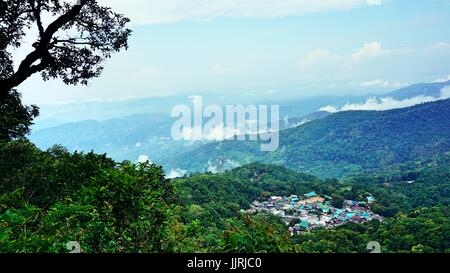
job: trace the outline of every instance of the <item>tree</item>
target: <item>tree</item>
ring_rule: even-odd
[[[0,253],[10,252],[21,253],[40,253],[67,252],[66,242],[75,241],[80,243],[83,252],[88,253],[119,252],[162,252],[168,220],[172,213],[176,196],[170,180],[165,179],[162,168],[147,163],[134,165],[130,162],[116,163],[104,155],[77,153],[70,153],[61,147],[56,146],[44,152],[24,140],[0,143]]]
[[[19,93],[14,90],[4,99],[0,101],[0,141],[7,141],[15,139],[22,139],[30,132],[33,119],[40,113],[37,107],[33,105],[31,106],[23,106],[21,102],[21,98]]]
[[[103,68],[102,64],[106,58],[110,58],[112,53],[128,48],[128,38],[131,33],[125,26],[130,20],[120,14],[114,13],[110,8],[99,6],[96,0],[77,0],[75,5],[63,0],[22,0],[8,1],[0,0],[0,101],[6,99],[13,88],[17,87],[33,74],[40,73],[44,80],[59,78],[65,83],[74,85],[79,84],[86,85],[90,79],[99,76]],[[8,51],[20,48],[24,37],[29,34],[31,29],[37,29],[38,39],[32,44],[33,50],[18,64],[18,68],[14,70],[12,54]],[[49,16],[53,19],[49,24],[45,24],[44,19]]]

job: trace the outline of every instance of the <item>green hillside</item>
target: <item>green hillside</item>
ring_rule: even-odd
[[[385,111],[352,111],[336,113],[323,119],[317,120],[298,127],[282,131],[280,135],[280,146],[277,151],[270,153],[259,152],[259,143],[246,141],[227,141],[205,145],[193,151],[180,155],[173,164],[178,168],[197,171],[206,171],[210,165],[219,166],[224,163],[231,161],[242,164],[246,164],[257,161],[282,165],[298,171],[309,173],[323,177],[341,177],[366,170],[385,168],[393,164],[425,160],[437,155],[450,151],[450,99],[431,103],[423,104],[408,108]]]
[[[0,142],[0,252],[31,253],[41,252],[62,253],[67,252],[66,242],[78,240],[84,253],[185,252],[189,253],[208,252],[256,253],[263,252],[365,252],[368,240],[382,243],[383,252],[450,252],[448,206],[450,202],[449,156],[445,155],[419,164],[413,162],[386,170],[383,175],[360,175],[347,180],[322,180],[278,166],[255,163],[220,174],[197,174],[190,177],[169,180],[165,179],[162,169],[154,165],[123,163],[118,164],[102,155],[71,153],[57,146],[47,151],[41,151],[26,141]],[[303,194],[311,191],[332,197],[331,206],[341,206],[344,200],[364,200],[368,193],[373,194],[377,200],[371,207],[374,212],[386,217],[384,222],[372,221],[359,225],[350,223],[331,229],[317,229],[290,237],[287,225],[275,216],[263,214],[252,215],[240,212],[249,208],[250,203],[275,195]]]

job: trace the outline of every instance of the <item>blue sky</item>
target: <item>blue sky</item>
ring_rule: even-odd
[[[92,81],[90,87],[68,87],[57,81],[43,83],[37,75],[21,86],[25,102],[39,104],[94,100],[110,100],[178,94],[221,93],[254,96],[273,94],[275,98],[295,96],[361,94],[372,92],[380,93],[418,82],[428,82],[446,79],[450,73],[450,2],[446,0],[263,0],[133,0],[128,1],[112,0],[101,0],[117,10],[124,13],[132,19],[130,27],[134,30],[129,50],[115,55],[107,62],[103,77]]]

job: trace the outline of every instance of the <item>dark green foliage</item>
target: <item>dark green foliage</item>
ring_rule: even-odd
[[[383,252],[416,253],[432,252],[443,253],[450,253],[450,220],[448,207],[435,207],[414,210],[406,214],[399,214],[394,218],[390,218],[382,223],[376,221],[360,225],[350,223],[333,230],[317,230],[294,237],[293,241],[294,247],[297,251],[309,253],[361,253],[368,252],[367,247],[368,242],[373,241],[379,242]]]
[[[123,16],[115,13],[109,8],[103,7],[93,0],[78,0],[77,3],[57,0],[16,0],[14,1],[1,1],[0,26],[0,100],[4,99],[9,91],[22,83],[35,73],[40,73],[43,79],[60,78],[67,84],[87,84],[89,80],[100,75],[103,68],[102,64],[105,59],[110,58],[113,53],[128,47],[127,41],[131,31],[124,26],[130,21]],[[14,71],[12,56],[8,50],[20,48],[29,28],[37,28],[39,37],[32,44],[33,48],[29,53],[18,65]],[[51,20],[48,24],[42,21]]]
[[[278,219],[274,217],[264,215],[251,217],[247,215],[242,215],[235,219],[231,219],[227,222],[227,226],[222,236],[221,246],[223,252],[240,253],[284,253],[289,252],[291,247],[290,240],[291,240],[290,235],[287,231],[285,225]]]
[[[25,141],[19,142],[10,142],[0,145],[0,189],[0,193],[9,192],[19,189],[23,191],[21,195],[24,201],[28,203],[39,207],[46,208],[55,202],[60,201],[69,194],[75,194],[94,177],[99,176],[106,169],[114,168],[115,164],[112,160],[108,159],[103,155],[97,155],[92,153],[86,154],[75,153],[70,155],[64,148],[56,146],[44,152],[40,151],[33,145]]]
[[[62,148],[55,147],[45,152],[40,151],[28,142],[11,142],[0,144],[0,252],[67,252],[66,243],[70,241],[79,241],[84,252],[162,252],[163,229],[173,209],[174,195],[170,181],[166,180],[161,168],[147,163],[135,165],[128,162],[117,164],[103,155],[75,153],[71,154]]]
[[[378,174],[361,174],[355,177],[347,179],[349,183],[359,185],[367,191],[371,192],[374,196],[378,196],[379,201],[374,206],[375,211],[386,216],[393,216],[400,211],[405,212],[420,207],[441,205],[450,206],[450,154],[445,154],[423,162],[411,163],[392,166]]]
[[[448,213],[449,209],[450,169],[449,156],[441,156],[419,164],[400,165],[392,170],[388,169],[379,175],[361,175],[344,181],[328,180],[319,180],[307,175],[299,174],[281,167],[259,164],[252,164],[221,174],[201,174],[175,180],[184,208],[180,212],[180,221],[188,224],[195,222],[197,232],[194,236],[198,249],[223,252],[307,252],[332,253],[367,252],[367,244],[372,241],[381,242],[383,252],[449,252],[449,242],[450,230]],[[287,229],[286,225],[272,217],[241,215],[239,208],[247,209],[253,200],[272,195],[302,194],[311,190],[334,197],[332,203],[340,208],[344,199],[364,201],[368,194],[373,194],[377,200],[372,209],[388,218],[382,223],[375,221],[361,225],[349,223],[336,229],[319,229],[290,238],[287,246],[284,235]],[[208,243],[198,238],[222,238]],[[433,239],[427,241],[426,230],[430,230]],[[403,179],[412,177],[416,178],[415,184]]]
[[[14,139],[24,139],[25,137],[30,131],[33,119],[39,115],[39,110],[35,105],[29,106],[23,106],[21,101],[21,97],[19,93],[14,90],[10,91],[6,98],[0,100],[0,141],[6,141]]]
[[[102,155],[75,153],[68,153],[64,148],[55,147],[47,151],[41,151],[27,141],[14,141],[0,144],[0,252],[17,252],[21,253],[50,252],[63,253],[68,251],[66,244],[70,241],[78,241],[85,253],[122,252],[188,252],[276,253],[301,252],[336,253],[367,252],[367,243],[373,241],[380,242],[383,252],[450,252],[449,194],[450,156],[440,156],[425,162],[394,166],[379,174],[363,174],[343,181],[331,180],[320,180],[310,175],[300,174],[282,167],[255,163],[221,174],[200,174],[171,181],[165,179],[162,169],[154,165],[125,162],[118,164]],[[248,215],[239,210],[247,209],[252,201],[274,195],[302,194],[311,191],[332,196],[333,202],[340,203],[343,199],[362,200],[370,193],[378,199],[372,206],[375,211],[387,217],[383,223],[375,221],[361,225],[350,223],[334,229],[319,229],[293,236],[288,235],[287,226],[278,218],[264,214]]]

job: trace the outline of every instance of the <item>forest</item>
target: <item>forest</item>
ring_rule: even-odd
[[[379,241],[384,252],[450,252],[450,220],[448,207],[450,200],[450,155],[440,156],[421,164],[405,164],[379,175],[361,175],[342,180],[321,180],[313,176],[297,173],[280,166],[268,165],[257,163],[241,167],[222,174],[205,173],[171,180],[166,179],[163,168],[147,163],[115,162],[105,156],[92,153],[70,153],[62,147],[56,146],[42,152],[26,140],[1,141],[0,151],[0,251],[26,253],[68,252],[67,243],[73,241],[79,242],[83,253],[150,253],[154,252],[187,253],[231,252],[254,253],[313,253],[366,252],[367,242]],[[387,218],[382,222],[374,221],[360,225],[349,223],[335,229],[319,229],[292,236],[288,233],[286,225],[277,217],[263,214],[251,215],[242,212],[253,200],[274,195],[300,194],[311,190],[331,196],[337,207],[344,199],[357,199],[369,192],[378,198],[372,209]]]

